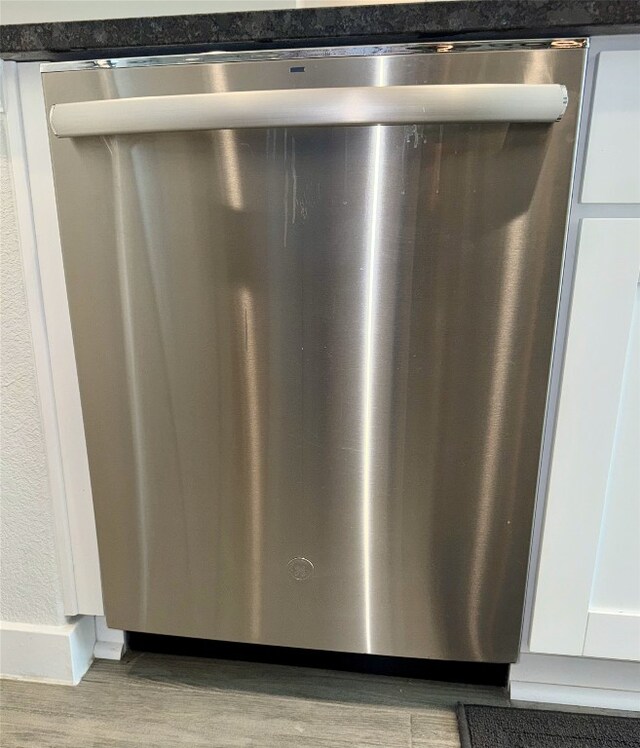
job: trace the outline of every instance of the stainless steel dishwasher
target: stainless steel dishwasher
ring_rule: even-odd
[[[581,39],[506,43],[450,43],[227,53],[45,64],[43,68],[67,284],[96,514],[105,605],[108,625],[129,630],[318,649],[472,661],[510,662],[517,655],[585,51]]]

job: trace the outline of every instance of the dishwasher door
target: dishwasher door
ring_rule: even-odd
[[[439,45],[246,53],[48,65],[43,75],[47,104],[238,92],[417,85],[563,84],[568,90],[568,109],[559,122],[437,121],[384,125],[266,126],[153,132],[166,110],[149,99],[144,128],[73,137],[51,137],[63,252],[96,515],[107,624],[127,630],[308,648],[454,660],[509,662],[517,655],[585,51],[580,41],[559,43]]]

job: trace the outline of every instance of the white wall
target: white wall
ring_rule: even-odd
[[[413,2],[421,2],[425,0],[111,0],[107,2],[103,0],[2,0],[0,11],[0,24],[11,24],[116,18],[224,12],[308,7]]]
[[[34,230],[38,180],[42,158],[29,176],[29,162],[25,146],[25,130],[15,62],[0,65],[0,319],[0,676],[31,679],[76,685],[93,661],[97,624],[93,615],[66,617],[77,612],[72,559],[64,500],[65,486],[59,469],[57,428],[51,412],[54,407],[46,323],[44,319]],[[118,654],[113,646],[108,655]]]
[[[7,126],[5,114],[0,114],[0,381],[1,388],[0,513],[0,620],[26,623],[55,625],[64,622],[62,592],[54,541],[54,529],[42,420],[39,405],[32,339],[27,306],[11,165],[8,158]]]

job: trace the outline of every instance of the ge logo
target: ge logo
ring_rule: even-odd
[[[288,563],[287,567],[291,576],[298,581],[304,581],[308,579],[312,576],[314,569],[314,565],[307,559],[303,557],[293,557]]]

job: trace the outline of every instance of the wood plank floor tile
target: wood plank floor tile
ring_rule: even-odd
[[[434,709],[411,715],[411,722],[412,748],[460,748],[460,744],[456,716],[453,709]]]
[[[461,699],[498,704],[507,701],[501,689],[444,684],[400,678],[262,664],[147,654],[129,654],[122,662],[96,661],[79,686],[71,687],[4,680],[0,687],[1,724],[0,743],[4,748],[68,748],[73,745],[88,748],[151,746],[162,748],[171,746],[220,747],[260,746],[270,748],[458,748],[457,729],[452,707]]]

